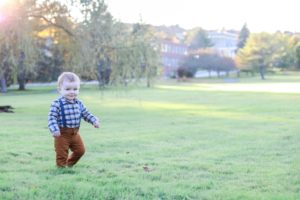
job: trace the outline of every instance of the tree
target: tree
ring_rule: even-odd
[[[113,19],[111,15],[107,10],[107,6],[105,4],[103,0],[90,1],[86,0],[87,1],[79,1],[82,15],[83,13],[84,20],[80,22],[76,28],[76,41],[74,41],[74,47],[71,53],[71,58],[69,68],[81,74],[83,78],[89,79],[93,79],[97,78],[100,87],[103,87],[105,82],[103,76],[103,72],[111,68],[111,64],[114,42],[114,35],[116,30],[113,25]]]
[[[45,39],[41,39],[40,43],[39,44],[39,54],[35,66],[36,76],[35,80],[39,81],[40,82],[50,82],[56,80],[59,75],[62,71],[65,60],[64,61],[63,53],[59,46],[54,44],[52,40],[52,38],[47,38]]]
[[[13,81],[12,77],[13,69],[13,61],[11,57],[10,48],[6,42],[4,42],[0,47],[0,82],[1,80],[0,86],[2,94],[7,92],[7,86],[9,86]]]
[[[149,26],[139,23],[138,23],[133,26],[132,37],[132,38],[134,45],[135,52],[137,62],[136,73],[136,77],[140,78],[145,77],[146,79],[147,87],[150,87],[153,79],[157,74],[157,68],[159,64],[159,59],[158,52],[154,49],[158,49],[155,45],[156,43],[153,32]]]
[[[35,54],[34,51],[33,33],[32,28],[33,24],[33,20],[28,18],[28,13],[34,5],[36,3],[33,1],[23,1],[17,0],[12,3],[8,5],[1,12],[5,16],[2,22],[5,29],[1,29],[1,36],[5,39],[1,40],[2,45],[6,46],[5,60],[10,60],[9,65],[12,65],[14,74],[13,73],[14,78],[18,81],[20,90],[25,90],[25,78],[26,74],[30,69],[31,63]]]
[[[238,51],[238,50],[243,48],[245,45],[247,40],[250,35],[250,32],[248,28],[247,29],[247,24],[244,24],[239,34],[238,38],[237,49],[236,51]]]
[[[35,12],[30,14],[38,21],[36,29],[37,31],[36,37],[38,52],[35,65],[35,80],[42,81],[52,81],[56,80],[58,75],[63,71],[70,70],[72,63],[71,64],[72,56],[72,52],[75,51],[75,44],[77,40],[74,28],[76,25],[75,21],[70,15],[70,11],[72,8],[70,4],[70,0],[45,0],[38,4]]]
[[[197,57],[193,55],[189,55],[191,56],[186,57],[181,64],[181,65],[177,70],[177,76],[181,79],[185,77],[191,78],[189,77],[194,77],[195,74],[199,68],[199,61]]]
[[[201,28],[199,28],[194,30],[193,30],[188,33],[186,38],[186,42],[188,43],[190,49],[195,50],[201,49],[203,48],[207,48],[213,46],[213,44],[211,40],[209,39],[207,31]]]
[[[296,65],[299,70],[300,68],[300,41],[297,47],[296,46],[296,51],[297,65]]]
[[[153,33],[150,26],[138,23],[131,27],[127,28],[123,25],[119,24],[120,28],[118,39],[114,51],[114,59],[112,59],[112,70],[111,79],[113,84],[121,84],[126,85],[130,82],[137,82],[144,78],[146,79],[147,87],[151,86],[153,77],[156,76],[157,69],[158,63],[158,54],[155,50],[155,42],[154,38]]]
[[[80,74],[82,78],[90,80],[97,78],[100,88],[109,83],[125,83],[129,80],[138,80],[145,78],[149,87],[158,67],[158,55],[155,49],[153,33],[150,27],[143,24],[136,25],[133,27],[116,22],[108,11],[104,0],[45,0],[41,1],[35,0],[14,0],[12,4],[8,4],[7,13],[3,11],[7,16],[4,22],[0,22],[3,29],[0,30],[0,46],[1,50],[0,54],[1,60],[0,77],[2,91],[6,91],[7,84],[10,84],[11,80],[18,82],[20,91],[25,89],[26,81],[30,80],[51,81],[62,71],[73,71]],[[82,16],[76,19],[71,16],[70,11],[74,6],[78,8]],[[53,43],[49,46],[46,44],[48,40]]]
[[[208,51],[202,51],[202,52],[198,54],[198,56],[199,68],[208,70],[208,71],[210,75],[211,71],[215,71],[217,72],[217,76],[220,77],[220,73],[221,71],[225,71],[228,74],[230,70],[232,70],[236,68],[235,63],[232,58],[228,57],[222,56],[216,53]]]
[[[193,77],[197,70],[202,69],[207,70],[211,75],[211,71],[216,71],[219,78],[220,76],[220,72],[223,71],[227,72],[228,75],[229,71],[235,69],[235,63],[233,59],[229,57],[225,57],[211,51],[207,50],[203,50],[194,55],[192,55],[186,58],[182,64],[182,67],[180,67],[181,74],[185,74],[191,76],[189,77]]]
[[[265,79],[264,74],[265,76],[265,70],[266,68],[271,66],[271,56],[274,50],[271,45],[272,43],[272,38],[271,34],[267,33],[262,33],[260,34],[252,34],[249,38],[244,48],[239,50],[237,55],[237,59],[239,64],[239,68],[242,69],[252,69],[255,71],[259,71],[260,75],[261,75],[261,79]]]
[[[280,68],[285,68],[292,67],[296,65],[296,49],[297,43],[294,37],[278,32],[274,34],[267,33],[251,34],[246,44],[243,48],[238,51],[237,58],[238,67],[243,70],[244,69],[256,71],[260,72],[261,79],[265,79],[265,73],[267,68],[275,67]]]
[[[33,78],[35,62],[36,62],[38,56],[37,39],[40,32],[50,27],[56,27],[71,35],[73,34],[61,24],[56,23],[61,20],[62,13],[65,14],[68,10],[58,1],[52,0],[46,0],[42,2],[38,2],[34,0],[22,1],[24,0],[14,0],[16,1],[9,2],[1,13],[4,13],[5,19],[2,23],[6,27],[0,30],[0,36],[6,39],[0,41],[4,45],[9,48],[7,56],[11,58],[10,64],[13,68],[13,79],[18,81],[19,86],[19,90],[25,90],[25,85],[26,81]]]
[[[100,89],[109,83],[118,85],[119,84],[127,85],[131,81],[137,81],[144,77],[145,77],[149,86],[150,86],[151,78],[156,71],[155,68],[156,67],[155,60],[156,53],[153,49],[151,32],[148,26],[137,24],[133,26],[130,26],[116,22],[108,11],[104,1],[100,0],[94,1],[85,1],[81,2],[84,19],[76,28],[76,36],[77,40],[75,49],[79,49],[79,51],[74,52],[73,58],[74,70],[76,70],[86,79],[92,79],[97,78]]]
[[[275,50],[272,56],[272,61],[273,67],[276,67],[282,69],[294,68],[297,64],[297,58],[296,54],[297,50],[297,44],[298,42],[295,36],[278,32],[273,35],[274,47],[273,47]]]
[[[291,51],[291,52],[294,57],[294,66],[296,69],[300,69],[300,35],[298,34],[296,34],[292,36],[291,46],[292,46],[293,51]]]

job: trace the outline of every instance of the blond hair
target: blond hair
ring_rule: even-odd
[[[80,85],[80,79],[75,73],[69,72],[64,72],[58,77],[57,86],[58,84],[58,88],[60,88],[63,82],[63,81],[67,80],[71,82],[78,82]]]

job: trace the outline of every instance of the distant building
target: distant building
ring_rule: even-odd
[[[177,40],[182,41],[184,40],[186,32],[186,30],[182,28],[178,25],[174,25],[172,26],[155,26],[155,29],[157,33],[161,33],[161,34],[165,35],[165,38],[174,38],[174,36]]]
[[[155,27],[159,39],[158,41],[161,57],[161,63],[163,68],[162,75],[166,77],[171,77],[176,76],[177,70],[183,62],[185,58],[189,55],[193,55],[193,51],[189,50],[187,45],[183,43],[186,34],[186,30],[177,25],[173,26],[159,26]],[[239,32],[234,30],[226,30],[216,31],[207,31],[209,38],[214,45],[209,49],[221,55],[232,58],[235,57],[236,53]]]
[[[232,32],[226,31],[208,31],[208,36],[212,42],[213,44],[212,49],[219,53],[221,55],[229,57],[234,57],[236,53],[237,46],[238,40],[238,32],[236,32],[230,31]]]
[[[161,60],[163,67],[163,75],[167,77],[171,77],[176,75],[176,71],[187,55],[187,45],[181,43],[177,41],[161,40],[159,42],[160,46],[161,58]]]

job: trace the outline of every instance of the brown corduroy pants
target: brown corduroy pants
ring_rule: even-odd
[[[57,137],[55,137],[54,142],[56,154],[56,163],[57,167],[71,167],[76,164],[83,155],[85,152],[84,144],[83,143],[79,133],[79,128],[60,128],[61,136]],[[69,157],[69,149],[72,153]]]

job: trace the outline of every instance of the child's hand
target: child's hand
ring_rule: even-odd
[[[99,128],[100,126],[100,124],[98,120],[94,122],[93,125],[95,128]]]
[[[53,137],[58,137],[62,134],[59,132],[54,132],[52,133]]]

